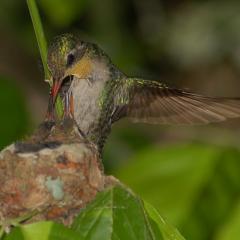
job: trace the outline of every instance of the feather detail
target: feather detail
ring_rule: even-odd
[[[168,87],[158,82],[139,79],[125,79],[124,81],[132,82],[131,83],[128,88],[128,92],[125,92],[122,96],[125,100],[125,104],[120,104],[117,113],[118,113],[116,119],[120,119],[122,117],[129,117],[132,121],[157,124],[204,124],[212,122],[217,122],[225,120],[229,118],[235,118],[240,116],[240,98],[220,98],[206,97],[181,90]]]

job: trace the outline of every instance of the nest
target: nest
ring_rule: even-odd
[[[13,144],[3,150],[0,154],[0,218],[1,222],[27,215],[32,212],[38,212],[27,222],[33,222],[43,220],[53,220],[67,225],[71,224],[74,218],[85,205],[93,200],[98,192],[103,190],[106,186],[110,185],[114,182],[113,178],[105,176],[102,170],[102,167],[96,147],[84,139],[78,129],[73,120],[67,120],[56,125],[53,123],[43,123],[35,133],[25,141]]]

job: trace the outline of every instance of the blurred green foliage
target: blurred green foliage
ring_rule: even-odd
[[[50,0],[52,1],[44,0],[40,0],[39,3],[42,8],[44,12],[52,23],[56,26],[59,27],[67,27],[77,18],[81,15],[84,10],[84,9],[88,2],[87,0],[80,0],[82,1],[74,0],[67,0],[69,1],[61,0]]]
[[[196,91],[213,95],[239,96],[240,36],[240,17],[239,13],[240,5],[239,0],[219,1],[215,0],[205,1],[192,0],[188,1],[144,0],[69,0],[39,0],[38,3],[48,41],[57,34],[64,32],[77,32],[86,40],[96,42],[110,55],[114,62],[127,74],[162,80],[176,86],[192,88]],[[108,174],[115,174],[142,197],[151,203],[172,223],[176,224],[187,239],[202,240],[236,240],[240,238],[240,203],[239,128],[239,120],[228,124],[216,125],[214,132],[211,126],[180,129],[176,127],[162,127],[156,126],[119,124],[115,127],[106,147],[104,160]],[[17,1],[1,0],[0,11],[1,48],[0,53],[0,149],[23,136],[32,128],[32,118],[35,126],[43,119],[47,101],[48,85],[43,83],[43,73],[36,71],[34,59],[39,58],[37,45],[25,1]],[[216,145],[214,141],[223,145]],[[41,116],[36,113],[43,112]]]
[[[220,148],[215,146],[199,144],[193,144],[189,145],[164,147],[163,149],[150,147],[141,151],[137,154],[133,158],[114,174],[121,180],[129,186],[141,196],[157,207],[161,214],[167,218],[171,222],[176,224],[187,239],[226,239],[222,237],[232,233],[231,239],[239,239],[238,231],[237,224],[240,223],[236,216],[239,212],[240,192],[240,177],[239,173],[240,165],[240,151],[234,149],[224,148]],[[228,224],[232,221],[232,225]]]
[[[8,78],[0,76],[0,87],[1,91],[0,98],[0,107],[1,111],[0,124],[0,149],[9,144],[13,141],[19,140],[19,137],[26,133],[29,128],[29,115],[25,104],[25,100],[22,93],[20,92],[18,87],[14,85],[14,83]]]

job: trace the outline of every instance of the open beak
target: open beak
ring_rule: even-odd
[[[62,84],[63,79],[56,81],[55,80],[51,90],[52,102],[52,103],[54,107],[58,94]]]
[[[52,86],[49,98],[48,109],[46,119],[49,121],[53,121],[55,120],[54,113],[54,108],[57,97],[62,84],[62,81],[64,80],[57,80],[59,81],[54,81],[53,86]]]
[[[49,98],[48,109],[46,119],[48,121],[55,121],[55,105],[58,95],[63,83],[63,81],[66,77],[66,76],[62,78],[61,78],[58,80],[52,81],[54,82],[52,86]],[[74,111],[73,98],[72,94],[69,94],[69,96],[67,92],[67,94],[65,97],[65,101],[64,116],[66,117],[70,116],[73,117],[74,115]]]

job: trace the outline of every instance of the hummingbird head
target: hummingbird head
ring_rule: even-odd
[[[85,80],[90,78],[94,75],[95,77],[94,71],[96,71],[98,63],[103,62],[107,62],[108,58],[106,54],[95,44],[82,41],[76,36],[71,34],[64,34],[55,38],[49,48],[48,55],[48,66],[52,75],[53,83],[51,95],[54,103],[61,87],[65,79],[71,76],[75,76],[79,79]],[[102,72],[106,72],[104,68]],[[104,65],[107,66],[107,64]]]

